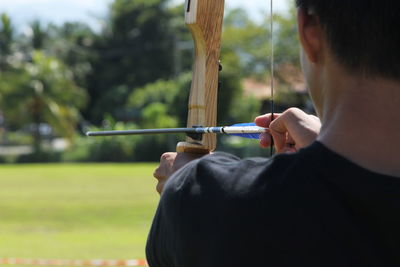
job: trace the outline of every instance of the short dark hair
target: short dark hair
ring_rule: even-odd
[[[302,8],[308,12],[312,11],[318,17],[325,32],[328,44],[331,50],[343,66],[347,67],[349,71],[370,76],[376,76],[400,80],[400,2],[395,0],[296,0],[297,7]]]

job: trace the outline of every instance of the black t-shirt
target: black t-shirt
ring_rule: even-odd
[[[356,266],[400,266],[400,179],[374,173],[364,169],[336,154],[317,142],[295,154],[287,155],[278,155],[270,159],[249,159],[241,160],[231,155],[218,153],[190,163],[171,177],[166,186],[158,207],[149,236],[146,251],[150,267],[292,267],[299,266],[314,267],[333,266],[337,267]]]

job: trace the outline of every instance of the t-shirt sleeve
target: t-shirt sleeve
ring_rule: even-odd
[[[233,258],[229,251],[221,251],[221,247],[231,240],[237,242],[244,218],[257,215],[247,208],[246,196],[248,191],[254,191],[255,182],[247,177],[257,177],[253,172],[259,172],[260,160],[241,160],[234,156],[223,153],[217,153],[190,163],[172,176],[167,183],[161,198],[149,235],[146,249],[147,259],[151,267],[176,267],[217,266],[219,260],[224,261],[224,253],[226,258]],[[232,236],[232,233],[238,233],[238,237]]]
[[[176,257],[175,253],[177,246],[176,235],[180,232],[178,227],[179,221],[180,211],[179,211],[181,195],[179,183],[184,183],[188,176],[190,176],[195,164],[193,161],[180,170],[171,177],[165,186],[156,212],[148,238],[146,248],[146,256],[150,267],[169,267],[176,266]]]

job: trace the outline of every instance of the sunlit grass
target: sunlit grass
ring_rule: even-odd
[[[0,257],[35,258],[55,258],[78,259],[105,258],[118,259],[145,258],[144,249],[147,235],[158,199],[155,189],[155,180],[152,175],[155,164],[93,164],[89,165],[0,165]]]

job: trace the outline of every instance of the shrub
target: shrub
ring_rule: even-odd
[[[61,153],[59,152],[39,151],[19,156],[15,159],[15,163],[49,163],[60,162],[61,160]]]

